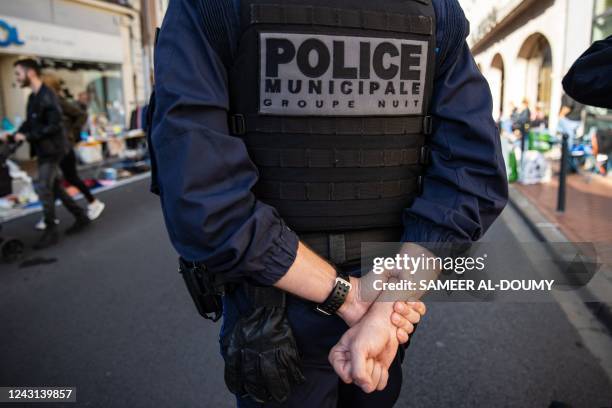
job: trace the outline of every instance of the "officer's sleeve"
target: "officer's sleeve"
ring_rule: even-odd
[[[287,228],[274,209],[256,200],[250,190],[259,177],[241,139],[228,135],[227,122],[228,96],[226,71],[222,62],[210,43],[202,26],[210,0],[173,0],[170,4],[160,33],[156,50],[155,73],[156,106],[153,119],[151,136],[164,218],[171,241],[179,254],[187,260],[203,262],[211,271],[225,274],[229,277],[248,278],[265,285],[271,285],[283,276],[295,259],[298,240],[295,234]],[[230,18],[222,9],[217,9],[220,18]]]
[[[612,35],[606,39],[596,42],[575,62],[563,80],[563,86],[567,94],[582,104],[612,109]]]
[[[404,214],[405,231],[402,239],[407,242],[448,242],[467,243],[480,239],[502,210],[507,202],[508,188],[498,129],[492,117],[492,98],[487,82],[478,70],[465,39],[469,32],[469,26],[456,0],[434,0],[438,21],[438,64],[431,110],[434,121],[433,133],[430,138],[431,160],[424,178],[423,193]]]

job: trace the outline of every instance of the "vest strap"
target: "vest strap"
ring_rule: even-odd
[[[308,25],[335,27],[352,28],[367,30],[408,33],[424,35],[432,35],[433,22],[431,17],[414,15],[405,15],[394,13],[309,6],[274,4],[252,4],[250,12],[250,24],[257,24]]]
[[[260,116],[256,114],[232,114],[229,119],[229,126],[232,134],[238,136],[253,132],[262,133],[303,134],[328,135],[336,134],[357,135],[390,135],[421,134],[425,131],[424,127],[432,119],[426,120],[424,116],[359,117],[300,117],[278,116]]]
[[[433,131],[433,117],[429,115],[428,115],[423,118],[423,134],[427,135],[431,135]]]
[[[425,145],[421,147],[419,160],[419,164],[425,166],[430,165],[431,151],[429,147],[429,146]]]
[[[247,130],[246,127],[246,123],[244,115],[240,114],[229,115],[228,124],[229,130],[232,135],[241,136],[245,134]]]

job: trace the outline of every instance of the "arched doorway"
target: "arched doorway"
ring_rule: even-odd
[[[534,33],[527,38],[520,49],[518,56],[520,65],[524,65],[524,85],[523,96],[529,100],[533,109],[536,105],[541,107],[545,115],[548,116],[550,112],[552,84],[552,50],[549,42],[543,34],[539,33]]]
[[[504,64],[502,56],[499,53],[494,56],[490,67],[489,82],[492,94],[493,102],[493,115],[496,120],[500,119],[503,113],[504,103],[505,75]]]

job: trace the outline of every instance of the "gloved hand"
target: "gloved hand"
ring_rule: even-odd
[[[225,360],[225,381],[230,392],[240,396],[248,395],[258,402],[267,402],[273,400],[280,403],[284,402],[289,395],[292,384],[299,384],[305,381],[300,366],[300,361],[295,340],[291,329],[285,316],[285,309],[278,307],[259,307],[249,316],[241,318],[237,323],[227,342],[227,348]]]

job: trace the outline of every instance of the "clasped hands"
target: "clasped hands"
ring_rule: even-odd
[[[394,359],[400,344],[406,343],[414,330],[414,326],[426,312],[426,306],[421,302],[408,302],[398,301],[394,303],[372,302],[360,301],[358,295],[362,278],[351,278],[352,288],[345,303],[338,312],[339,316],[351,327],[330,351],[329,360],[339,377],[346,383],[352,383],[358,386],[366,393],[384,389],[387,385],[389,368]]]
[[[414,329],[414,324],[418,323],[427,310],[422,302],[386,302],[382,300],[391,300],[373,285],[373,279],[389,282],[428,278],[420,271],[407,271],[400,269],[391,269],[382,273],[371,273],[358,278],[351,277],[352,287],[344,303],[337,312],[350,328],[330,351],[329,360],[339,377],[347,383],[354,383],[367,393],[384,389],[387,384],[389,368],[398,350],[399,345],[407,342]],[[301,298],[320,303],[328,296],[336,275],[334,268],[306,245],[300,242],[295,261],[284,276],[274,286]],[[397,255],[406,255],[414,257],[430,255],[424,248],[412,243],[403,243]],[[410,291],[399,294],[400,300],[419,300],[424,292]],[[433,277],[438,273],[434,270]]]
[[[414,326],[427,311],[423,302],[408,302],[398,301],[394,303],[379,300],[388,298],[378,291],[370,302],[359,301],[359,294],[372,293],[372,279],[381,278],[387,281],[417,281],[421,279],[436,280],[440,270],[420,268],[413,271],[398,269],[387,270],[384,275],[372,278],[373,273],[361,278],[355,278],[347,300],[338,313],[350,327],[329,353],[329,360],[339,377],[346,383],[352,383],[358,386],[366,393],[384,389],[387,385],[389,368],[395,357],[400,344],[406,343],[414,330]],[[405,243],[397,254],[413,257],[425,256],[430,257],[435,256],[426,249],[413,243]],[[425,291],[403,292],[402,299],[420,299]]]

